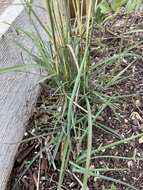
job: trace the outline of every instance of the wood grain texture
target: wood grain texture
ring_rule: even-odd
[[[36,74],[31,74],[23,72],[9,73],[0,75],[0,175],[1,173],[0,180],[0,190],[5,190],[6,184],[8,180],[13,164],[14,160],[19,144],[14,142],[20,142],[22,139],[25,130],[25,126],[31,114],[32,108],[36,100],[39,90],[37,83],[40,77],[39,71],[34,71]],[[32,60],[19,48],[17,48],[13,40],[19,41],[18,42],[26,45],[29,50],[34,48],[29,39],[27,39],[22,35],[17,33],[14,28],[21,28],[24,30],[30,30],[31,26],[26,15],[24,11],[23,10],[19,16],[16,19],[5,35],[0,38],[0,67],[5,67],[14,65],[18,64],[22,64],[31,63]]]
[[[4,10],[5,9],[11,4],[13,0],[0,0],[0,15]]]

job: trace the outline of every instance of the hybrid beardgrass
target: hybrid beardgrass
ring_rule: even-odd
[[[102,89],[107,90],[111,86],[121,81],[123,75],[132,64],[129,64],[125,69],[121,71],[115,76],[107,77],[108,81],[106,84],[106,76],[100,76],[100,72],[108,65],[114,65],[116,60],[120,64],[119,59],[126,57],[133,57],[134,55],[130,53],[131,47],[122,52],[107,59],[99,61],[92,67],[91,64],[90,45],[94,23],[96,9],[98,4],[98,0],[88,0],[88,6],[86,6],[86,13],[83,12],[83,5],[85,0],[67,0],[66,3],[61,5],[64,1],[54,0],[47,0],[46,3],[48,15],[48,21],[50,26],[44,25],[35,11],[31,3],[25,2],[27,11],[35,32],[27,32],[20,30],[27,38],[31,40],[36,48],[37,53],[32,52],[26,47],[18,43],[18,45],[34,59],[35,64],[21,65],[14,67],[0,69],[0,73],[34,67],[41,68],[48,73],[46,79],[48,79],[50,87],[55,89],[53,95],[57,100],[56,111],[53,115],[53,132],[57,131],[57,134],[51,134],[52,137],[48,145],[53,145],[53,149],[51,159],[48,164],[51,168],[54,164],[54,160],[59,149],[61,153],[61,167],[59,173],[59,179],[57,185],[58,190],[62,189],[65,174],[68,169],[73,169],[73,171],[81,175],[82,190],[87,190],[88,177],[92,176],[124,185],[133,189],[137,189],[132,186],[119,180],[99,174],[105,171],[120,171],[128,169],[126,168],[103,168],[91,169],[90,167],[92,159],[97,156],[94,154],[103,149],[111,148],[113,146],[118,145],[136,138],[140,136],[134,136],[124,140],[117,132],[98,121],[98,118],[108,106],[116,116],[117,109],[113,102],[120,97],[103,95]],[[95,150],[92,147],[93,127],[99,128],[105,132],[115,136],[116,138],[121,140],[114,143]],[[92,68],[94,71],[98,80],[95,89],[91,85],[90,77]],[[23,175],[38,157],[40,157],[41,151],[45,151],[45,146],[32,160],[22,175]],[[36,20],[44,32],[44,39],[33,20],[34,18]],[[71,19],[71,8],[70,10],[71,1],[74,7],[75,17],[72,21]],[[92,110],[94,103],[96,106],[96,112]],[[62,127],[60,131],[56,130],[60,127]],[[73,160],[69,157],[73,154]],[[54,111],[49,107],[50,112]],[[64,11],[61,7],[65,7]],[[123,157],[121,159],[129,159]],[[86,143],[85,147],[82,145]],[[61,108],[59,112],[59,107]],[[86,146],[86,151],[84,150]]]

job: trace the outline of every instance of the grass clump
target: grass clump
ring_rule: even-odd
[[[48,73],[44,83],[48,85],[51,89],[52,93],[50,98],[54,98],[53,106],[47,106],[47,110],[51,113],[51,129],[53,133],[49,142],[48,145],[53,147],[49,161],[50,167],[56,166],[55,165],[54,161],[58,151],[60,151],[61,158],[60,169],[58,170],[59,178],[57,185],[58,190],[62,189],[65,173],[69,170],[76,174],[80,174],[81,185],[83,190],[87,190],[89,177],[92,176],[124,185],[133,189],[137,189],[129,184],[120,180],[105,176],[103,172],[112,171],[123,171],[128,169],[126,168],[91,168],[92,160],[99,156],[103,157],[106,155],[97,155],[102,151],[132,140],[141,136],[141,134],[124,139],[115,131],[109,127],[107,127],[100,117],[107,107],[111,109],[114,115],[118,117],[118,106],[114,103],[121,97],[117,94],[108,95],[111,87],[123,81],[127,76],[122,77],[133,63],[130,64],[120,71],[122,60],[127,57],[132,58],[133,56],[140,57],[139,55],[131,53],[131,51],[136,45],[131,45],[124,50],[99,61],[95,62],[92,58],[92,42],[93,32],[95,25],[95,14],[99,4],[97,0],[88,0],[88,5],[86,8],[86,14],[83,8],[84,1],[74,0],[72,2],[75,14],[75,18],[71,21],[71,1],[67,0],[65,4],[61,5],[65,8],[65,15],[64,15],[59,1],[51,0],[47,0],[46,3],[48,14],[48,19],[51,27],[45,26],[29,3],[25,3],[35,30],[34,33],[22,32],[32,41],[36,48],[37,53],[30,52],[27,48],[20,44],[21,48],[31,56],[35,62],[35,64],[14,67],[0,70],[0,72],[10,71],[22,69],[22,68],[37,67],[41,68]],[[93,133],[93,128],[97,128],[101,131],[115,137],[116,138],[116,142],[103,146],[94,150],[92,145]],[[32,19],[34,17],[44,32],[44,38],[41,34]],[[114,157],[114,159],[131,159],[124,157]],[[41,153],[41,152],[31,161],[30,166]],[[42,150],[45,151],[46,145]],[[95,78],[95,82],[93,83],[93,78]],[[110,69],[110,73],[106,71]]]

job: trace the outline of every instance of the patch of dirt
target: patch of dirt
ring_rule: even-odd
[[[54,107],[52,107],[50,114],[45,107],[49,106],[49,107],[59,103],[57,97],[51,96],[52,92],[48,90],[44,87],[35,107],[33,111],[33,115],[30,120],[24,138],[30,140],[22,143],[21,144],[18,151],[13,169],[8,185],[7,190],[34,190],[38,185],[40,190],[53,190],[57,188],[58,174],[58,170],[60,169],[61,157],[60,152],[58,152],[55,158],[55,162],[50,167],[49,162],[49,154],[52,147],[49,147],[43,150],[43,147],[51,141],[52,135],[52,117],[54,114]],[[126,76],[131,76],[126,78],[118,84],[111,88],[108,94],[110,96],[114,93],[121,96],[125,94],[129,96],[123,96],[116,105],[120,110],[120,116],[121,120],[118,120],[112,110],[108,108],[103,112],[101,120],[109,127],[114,130],[123,137],[128,137],[134,134],[138,134],[143,132],[143,100],[142,96],[143,92],[143,59],[138,59],[134,56],[133,58],[124,58],[122,63],[119,69],[122,70],[129,64],[133,62],[130,68],[126,72]],[[99,157],[103,153],[108,156],[104,158],[93,159],[91,167],[96,168],[128,168],[128,170],[122,171],[112,171],[104,172],[104,175],[110,177],[110,176],[134,186],[139,190],[143,190],[143,161],[134,159],[132,160],[114,159],[108,155],[117,156],[134,157],[143,158],[143,139],[137,139],[131,141],[99,153]],[[121,36],[125,23],[124,15],[118,15],[113,22],[106,25],[101,30],[96,30],[97,27],[95,27],[91,49],[91,53],[93,61],[93,64],[102,58],[112,56],[124,48],[128,48],[133,42],[141,44],[135,46],[130,53],[143,55],[143,44],[140,43],[143,40],[143,32],[137,32],[130,34],[127,33],[121,46]],[[72,171],[67,170],[64,179],[63,190],[81,190],[80,178],[79,174],[75,175]],[[94,127],[93,132],[93,146],[95,149],[103,145],[109,144],[115,141],[115,137],[105,134],[100,130]],[[89,190],[104,190],[110,189],[113,182],[103,179],[99,179],[94,177],[90,177],[88,182]],[[126,25],[126,32],[130,29],[141,29],[143,26],[143,17],[140,15],[131,15]],[[116,186],[118,190],[130,189],[118,183]],[[106,74],[112,72],[112,68],[108,67]],[[93,80],[93,86],[97,79]],[[18,178],[22,176],[20,180]]]

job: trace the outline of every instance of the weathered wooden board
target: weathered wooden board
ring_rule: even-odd
[[[13,144],[16,142],[20,142],[23,136],[25,130],[25,126],[30,116],[32,108],[36,100],[39,90],[37,83],[40,76],[37,70],[32,72],[36,72],[36,74],[24,73],[25,72],[8,73],[0,75],[0,175],[0,190],[4,190],[12,168],[17,149],[19,144]],[[14,28],[21,28],[25,30],[30,30],[31,26],[29,23],[28,18],[25,12],[23,7],[19,6],[20,7],[11,6],[6,8],[0,16],[0,67],[10,66],[14,65],[19,64],[31,63],[31,59],[19,48],[17,48],[15,42],[14,44],[13,39],[25,44],[30,49],[34,48],[33,47],[32,43],[22,35],[16,32]],[[11,26],[1,22],[8,22]],[[15,2],[19,0],[15,0]]]
[[[5,9],[11,4],[13,0],[0,0],[0,14],[3,13],[4,9]]]

